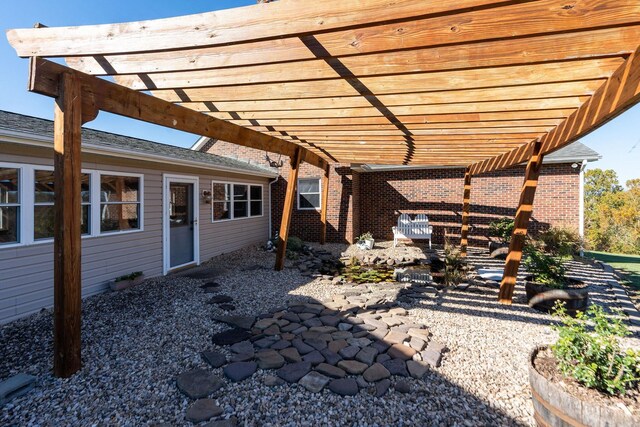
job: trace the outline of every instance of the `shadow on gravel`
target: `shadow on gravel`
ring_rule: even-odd
[[[305,303],[295,302],[256,316],[214,316],[214,320],[229,324],[231,328],[213,335],[212,342],[229,352],[220,351],[215,347],[203,352],[203,359],[214,368],[220,368],[229,382],[241,382],[249,379],[260,369],[269,373],[262,382],[275,390],[289,387],[291,393],[300,393],[302,388],[311,393],[307,396],[315,411],[325,412],[331,409],[311,402],[330,392],[342,398],[347,405],[355,404],[366,413],[384,412],[386,406],[393,405],[412,420],[411,425],[450,425],[468,423],[472,425],[519,425],[515,419],[441,376],[437,369],[449,350],[444,345],[433,339],[427,326],[417,323],[395,300],[403,285],[385,285],[383,290],[372,291],[365,286],[357,286],[360,292],[337,293],[331,300],[321,302],[311,298]],[[193,399],[200,397],[192,386],[199,387],[208,372],[197,369],[183,374],[177,378],[178,386],[184,394]],[[335,425],[369,424],[372,420],[347,417]],[[211,390],[218,388],[219,377],[210,381]],[[352,396],[359,396],[359,401],[352,401]]]
[[[187,274],[148,280],[144,285],[121,292],[101,295],[83,300],[83,370],[68,380],[52,378],[52,318],[50,310],[0,327],[0,379],[22,371],[39,377],[36,390],[0,410],[0,424],[15,425],[33,424],[76,425],[106,422],[123,425],[138,425],[164,421],[172,425],[191,425],[191,420],[202,420],[193,403],[211,397],[209,419],[238,419],[240,425],[260,425],[268,418],[272,424],[300,425],[320,418],[325,425],[519,425],[520,421],[442,376],[437,369],[443,359],[446,364],[448,349],[433,338],[427,326],[418,323],[397,303],[406,284],[335,286],[336,292],[328,302],[292,294],[294,290],[309,283],[311,279],[299,277],[284,282],[268,267],[247,262],[232,265],[228,270],[261,276],[265,286],[259,290],[240,279],[228,286],[226,276],[217,283],[219,271],[201,269],[194,279]],[[512,321],[514,308],[490,304],[493,295],[472,289],[443,294],[441,303],[420,308],[502,318],[500,313],[484,312],[480,308],[501,309]],[[211,298],[227,294],[235,295],[235,311],[223,311],[220,303],[206,304]],[[271,304],[265,296],[271,291],[285,305],[265,312],[254,307]],[[220,332],[221,322],[231,326]],[[448,307],[455,303],[466,308]],[[520,321],[536,321],[523,317]]]

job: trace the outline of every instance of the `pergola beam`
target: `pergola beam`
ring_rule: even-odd
[[[56,98],[59,94],[58,82],[62,74],[72,74],[83,88],[83,102],[91,102],[96,109],[179,130],[222,140],[244,146],[277,153],[292,157],[299,145],[214,118],[174,104],[80,72],[53,62],[38,58],[32,58],[29,82],[29,91]],[[306,153],[305,161],[323,169],[327,162],[314,153]]]
[[[284,267],[287,245],[291,222],[293,208],[296,197],[296,191],[299,167],[304,155],[302,149],[298,149],[290,159],[290,170],[286,189],[278,240],[275,267],[275,271],[281,271]]]
[[[624,61],[625,55],[613,55],[610,57],[585,59],[552,63],[517,65],[489,68],[464,69],[449,71],[436,71],[421,73],[407,73],[400,75],[390,75],[358,77],[358,80],[377,96],[389,94],[432,92],[441,91],[445,88],[459,90],[556,83],[598,79],[606,79]],[[172,102],[209,102],[240,100],[266,100],[358,96],[358,92],[333,69],[329,77],[305,80],[298,77],[270,82],[256,82],[252,80],[240,83],[224,82],[205,75],[200,79],[191,80],[185,79],[164,85],[161,80],[156,82],[153,75],[145,79],[145,86],[139,86],[137,90],[152,90],[153,95]],[[120,76],[115,76],[116,82],[126,85],[130,79]],[[451,87],[451,80],[456,80],[455,86]],[[181,89],[181,93],[176,93],[174,89]]]
[[[444,0],[437,2],[426,2],[422,0],[404,0],[399,2],[390,0],[329,0],[315,4],[311,7],[306,3],[293,0],[282,0],[278,2],[170,18],[126,23],[84,26],[10,30],[7,35],[21,57],[45,57],[86,56],[174,50],[188,48],[226,45],[256,41],[278,39],[289,36],[301,36],[372,25],[454,13],[458,13],[477,8],[488,8],[522,2],[517,0]]]
[[[640,46],[635,51],[596,92],[590,99],[553,130],[542,137],[542,155],[547,154],[565,146],[581,138],[619,115],[640,101]],[[535,141],[507,153],[476,163],[471,166],[472,175],[476,175],[510,167],[521,163],[531,157]]]
[[[391,95],[380,95],[376,97],[388,107],[398,107],[415,105],[444,104],[469,102],[504,101],[569,97],[590,96],[601,86],[605,78],[565,82],[490,88],[434,91],[426,92],[399,93]],[[258,111],[281,110],[309,110],[309,99],[300,98],[296,99],[220,101],[212,102],[181,102],[180,105],[202,112],[211,112],[213,108],[219,112]],[[348,108],[371,107],[370,103],[360,96],[321,97],[313,99],[313,109],[336,108]]]
[[[430,123],[472,123],[511,120],[552,119],[561,121],[571,114],[576,109],[552,109],[548,110],[538,110],[503,112],[466,113],[458,114],[400,115],[396,116],[404,125]],[[287,126],[291,125],[302,126],[309,125],[328,126],[336,124],[345,125],[389,124],[388,120],[384,117],[348,117],[301,119],[263,119],[259,121],[259,125],[266,126]],[[251,125],[251,121],[242,118],[228,120],[232,123],[246,126]],[[605,81],[601,80],[600,85]]]
[[[55,197],[54,214],[54,367],[55,376],[65,378],[70,376],[81,368],[81,205],[81,127],[83,123],[83,111],[81,82],[71,72],[59,75],[54,114],[54,193]],[[87,118],[95,115],[89,110]]]
[[[495,30],[504,30],[504,36],[510,36],[511,27],[501,26],[490,32],[469,33],[462,44],[438,45],[438,41],[424,35],[425,29],[404,35],[402,44],[383,51],[375,43],[361,43],[356,50],[348,41],[360,39],[357,29],[315,36],[317,40],[357,76],[365,76],[425,71],[441,71],[459,68],[474,68],[592,58],[611,56],[612,52],[620,55],[629,54],[633,51],[619,46],[629,46],[640,37],[640,26],[636,25],[619,28],[607,28],[558,34],[558,27],[551,28],[541,19],[526,28],[526,33],[521,34],[528,50],[523,51],[510,40],[500,39]],[[279,66],[282,77],[298,70],[298,79],[320,78],[327,73],[328,67],[319,60],[297,36],[270,42],[245,43],[240,51],[234,46],[229,46],[136,54],[75,57],[67,57],[66,62],[72,67],[89,74],[100,75],[125,75],[148,74],[153,79],[157,74],[183,71],[190,72],[218,70],[224,78],[232,78],[229,73],[235,70],[238,76],[244,73],[262,74],[262,81],[268,81],[275,65]],[[250,66],[262,66],[253,70]],[[442,22],[451,19],[443,17]],[[439,23],[433,21],[434,28]],[[492,40],[484,41],[489,36]]]
[[[329,187],[330,167],[328,164],[325,168],[324,173],[322,179],[322,190],[321,213],[321,225],[320,244],[325,244],[326,240],[327,224],[327,216],[329,197]]]
[[[464,179],[463,204],[462,210],[461,231],[461,237],[460,250],[463,257],[467,257],[468,239],[470,214],[470,210],[471,176],[470,168],[468,166],[465,170]]]
[[[481,122],[435,123],[430,123],[408,124],[404,126],[410,130],[433,129],[457,129],[480,128],[489,128],[538,127],[542,126],[551,128],[561,123],[561,119],[532,119],[530,120],[511,120]],[[312,131],[373,130],[384,130],[397,129],[393,124],[363,124],[359,125],[339,124],[332,124],[323,126],[311,124],[305,125],[279,125],[273,126],[255,125],[257,126],[249,125],[245,127],[261,132],[268,131]]]
[[[514,222],[514,228],[510,242],[499,292],[499,302],[505,304],[511,304],[519,267],[522,258],[529,221],[533,211],[533,203],[543,159],[542,149],[543,145],[540,141],[535,141],[533,145],[533,152],[528,162],[525,173],[524,181]]]

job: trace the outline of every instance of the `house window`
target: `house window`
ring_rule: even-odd
[[[219,221],[254,217],[262,215],[262,186],[238,183],[212,182],[212,221]]]
[[[100,233],[136,230],[141,229],[140,215],[141,211],[141,178],[135,176],[103,174],[100,177]]]
[[[217,221],[231,219],[231,184],[223,183],[214,183],[212,185],[212,220]]]
[[[250,216],[262,216],[262,186],[250,185]]]
[[[233,218],[244,218],[248,216],[248,185],[242,185],[234,184],[233,199]]]
[[[33,228],[34,240],[48,239],[53,237],[54,231],[54,172],[51,170],[40,170],[36,169],[34,172],[34,223]],[[82,173],[81,178],[81,233],[85,235],[90,233],[90,174]]]
[[[298,180],[297,190],[298,188],[298,209],[303,210],[320,209],[321,205],[320,198],[321,189],[320,178],[302,178]]]
[[[20,211],[21,207],[20,184],[20,169],[14,168],[0,168],[0,245],[4,244],[17,243],[20,241],[19,227],[20,227]]]

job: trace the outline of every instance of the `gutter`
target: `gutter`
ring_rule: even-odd
[[[273,180],[269,182],[269,202],[268,223],[268,230],[269,235],[268,239],[270,240],[274,237],[272,233],[273,232],[272,215],[272,186],[279,180],[280,176],[279,172],[278,175]]]
[[[387,165],[377,165],[361,164],[352,166],[350,170],[367,173],[368,172],[404,171],[415,170],[442,169],[464,169],[466,165],[454,166],[423,166],[415,165],[417,166]],[[590,157],[586,159],[580,159],[565,157],[559,158],[543,159],[543,164],[557,164],[570,163],[582,161],[586,161],[590,162],[599,160],[603,156],[598,156],[596,157]],[[522,166],[526,165],[526,162],[525,162],[514,166]]]
[[[128,150],[120,148],[101,146],[88,143],[82,143],[82,152],[115,157],[148,161],[159,163],[186,166],[195,166],[203,169],[234,173],[249,174],[262,177],[273,178],[277,176],[274,172],[253,170],[246,170],[203,162],[180,159],[159,155],[142,153],[132,150]],[[0,137],[4,137],[6,142],[21,144],[52,149],[52,139],[44,136],[12,131],[4,129],[0,129]]]
[[[197,151],[199,151],[202,146],[207,143],[210,139],[209,137],[205,137],[203,136],[199,138],[198,139],[190,148],[190,150]]]
[[[580,168],[579,187],[579,228],[578,232],[581,239],[580,256],[584,257],[584,201],[584,172],[588,162],[588,160],[586,159],[582,161]]]

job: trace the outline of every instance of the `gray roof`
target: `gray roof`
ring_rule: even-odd
[[[580,142],[575,142],[545,156],[544,155],[543,164],[558,163],[568,163],[581,162],[585,160],[590,162],[598,160],[602,158],[600,154]],[[440,167],[436,166],[402,165],[370,165],[367,164],[356,167],[360,170],[365,171],[385,171],[409,169],[454,168],[458,168],[459,166],[454,167],[450,166]]]
[[[210,165],[212,169],[218,168],[233,169],[244,172],[253,172],[274,175],[273,170],[238,160],[166,144],[136,138],[87,128],[82,129],[82,143],[96,147],[118,149],[144,156],[163,157],[169,160],[176,159]],[[6,111],[0,110],[0,129],[28,134],[53,140],[53,121]]]
[[[586,161],[595,161],[601,159],[602,157],[599,153],[588,147],[580,142],[575,142],[545,156],[542,162],[553,162],[557,163],[565,161],[568,162],[588,160]]]

